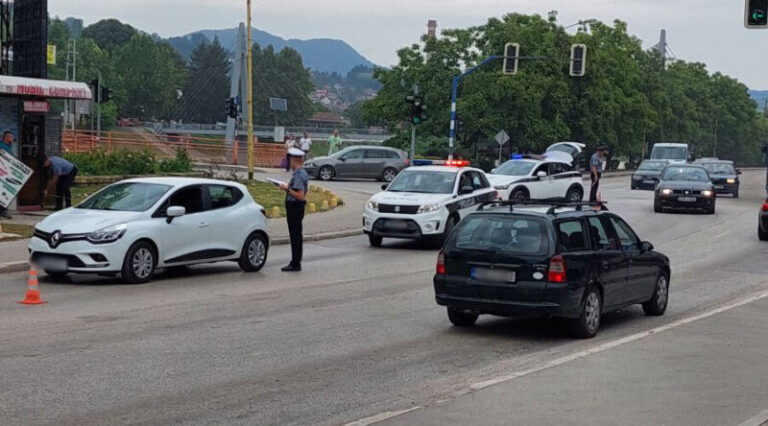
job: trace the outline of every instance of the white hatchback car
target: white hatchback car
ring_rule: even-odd
[[[77,206],[52,214],[37,225],[29,245],[32,262],[51,276],[63,276],[69,273],[93,273],[111,275],[120,274],[127,283],[145,283],[151,279],[156,269],[223,261],[237,261],[244,271],[253,272],[260,270],[265,264],[270,241],[264,208],[256,203],[243,185],[234,182],[188,178],[148,178],[124,180],[104,188]]]

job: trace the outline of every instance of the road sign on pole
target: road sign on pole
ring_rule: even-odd
[[[502,129],[495,137],[496,142],[499,144],[499,156],[497,164],[497,168],[500,164],[501,166],[502,152],[502,148],[510,139],[509,135],[507,134],[505,130]]]

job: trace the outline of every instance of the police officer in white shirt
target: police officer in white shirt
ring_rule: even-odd
[[[311,149],[313,143],[307,131],[303,131],[303,135],[300,139],[299,144],[299,148],[306,154],[304,155],[308,155]]]

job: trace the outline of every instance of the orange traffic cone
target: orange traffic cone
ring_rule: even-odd
[[[34,265],[30,265],[30,268],[28,282],[28,289],[24,300],[18,302],[18,303],[32,305],[44,304],[48,302],[46,302],[40,298],[40,293],[38,287],[38,274],[36,269]]]

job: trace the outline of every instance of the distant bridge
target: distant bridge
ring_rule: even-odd
[[[224,136],[226,132],[226,124],[167,123],[153,122],[146,122],[141,125],[148,130],[158,134],[189,134],[213,136]],[[360,128],[354,129],[341,127],[337,128],[345,142],[367,143],[380,144],[393,136],[382,129],[372,128]],[[285,127],[285,135],[291,133],[300,138],[304,131],[308,131],[310,138],[316,140],[326,140],[332,133],[335,128],[301,127]],[[274,126],[254,126],[254,135],[261,139],[272,138],[274,134]],[[239,129],[238,136],[247,136],[247,132]]]

